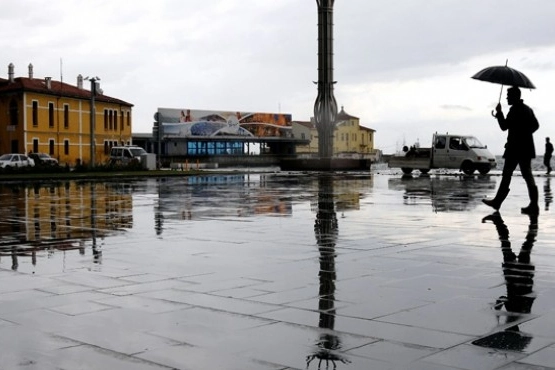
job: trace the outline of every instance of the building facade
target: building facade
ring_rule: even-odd
[[[127,145],[132,143],[132,104],[125,101],[104,95],[100,89],[96,88],[94,96],[90,90],[84,88],[84,78],[79,74],[76,85],[53,80],[49,77],[35,79],[32,65],[28,65],[28,77],[15,77],[14,66],[9,64],[7,79],[0,78],[0,154],[38,152],[47,153],[56,158],[60,164],[74,165],[78,163],[89,164],[93,152],[95,164],[105,163],[109,157],[110,147],[118,145]],[[91,109],[93,98],[95,110],[94,119],[94,129],[91,131]],[[91,152],[91,141],[94,145]]]
[[[335,157],[372,158],[378,159],[379,151],[374,148],[374,138],[375,130],[360,125],[360,119],[345,112],[343,106],[336,119],[333,142],[333,152]],[[297,155],[302,156],[314,156],[318,155],[318,132],[313,121],[292,121],[293,135],[297,138],[301,138],[311,140],[307,145],[299,145],[296,149]]]
[[[221,165],[225,162],[240,164],[250,161],[262,161],[261,157],[266,157],[265,161],[272,157],[276,159],[282,156],[294,156],[296,144],[308,142],[292,137],[291,114],[237,111],[207,110],[180,108],[159,108],[155,115],[155,123],[153,130],[154,147],[159,147],[155,151],[163,161],[176,162],[187,160],[218,161]]]

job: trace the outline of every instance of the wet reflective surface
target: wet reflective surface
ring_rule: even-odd
[[[555,366],[555,234],[550,177],[536,176],[542,211],[537,221],[519,213],[528,200],[523,179],[516,177],[500,213],[494,215],[480,200],[494,195],[500,177],[439,175],[403,177],[399,174],[383,172],[370,174],[236,173],[193,177],[96,182],[60,182],[37,186],[22,184],[0,184],[0,317],[1,367],[9,369],[462,369],[543,369]]]

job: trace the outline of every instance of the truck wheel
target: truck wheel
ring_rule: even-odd
[[[472,175],[475,171],[476,169],[472,162],[467,161],[462,164],[461,169],[465,175]]]
[[[422,174],[426,174],[431,170],[427,169],[419,169],[419,170]]]
[[[489,173],[490,171],[490,169],[488,168],[483,168],[485,169],[480,169],[479,172],[481,175],[485,175]]]
[[[407,175],[411,174],[412,173],[412,169],[410,168],[401,168],[402,172]]]

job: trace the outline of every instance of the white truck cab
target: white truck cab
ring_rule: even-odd
[[[486,174],[496,165],[495,158],[491,152],[478,139],[473,136],[453,135],[442,135],[434,134],[434,145],[432,154],[433,162],[433,167],[438,168],[457,168],[467,174],[472,174],[476,169],[482,174]]]

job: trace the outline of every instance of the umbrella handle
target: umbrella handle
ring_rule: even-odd
[[[498,104],[500,104],[500,102],[502,95],[504,85],[501,85],[501,88],[498,101]],[[496,110],[492,110],[492,112],[491,113],[493,117],[497,118],[495,111]]]
[[[500,103],[501,98],[503,90],[503,86],[504,86],[502,83],[501,87],[499,99],[498,103]],[[507,67],[508,63],[508,59],[506,59],[506,62],[505,67]]]

